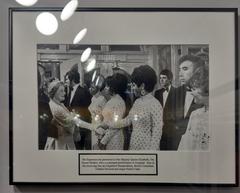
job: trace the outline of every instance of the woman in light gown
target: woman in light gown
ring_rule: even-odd
[[[119,73],[117,73],[112,76],[107,78],[106,81],[106,85],[104,91],[105,92],[107,92],[107,95],[110,95],[110,98],[105,105],[102,111],[102,115],[103,119],[102,123],[99,125],[107,125],[111,122],[122,118],[125,116],[126,108],[126,106],[124,100],[124,95],[127,88],[127,78],[123,75]],[[124,142],[124,136],[122,131],[120,130],[116,130],[108,128],[108,129],[104,130],[102,126],[101,131],[102,132],[97,132],[97,135],[100,136],[98,144],[99,149],[104,150],[123,150]],[[97,127],[98,129],[98,123],[93,124],[95,123],[90,124],[85,122],[81,120],[78,121],[78,126],[89,129],[95,132]]]
[[[193,111],[190,117],[187,129],[181,140],[178,151],[179,150],[191,150],[189,151],[195,150],[204,151],[209,150],[209,143],[210,139],[209,130],[209,78],[207,66],[203,68],[200,68],[196,70],[196,71],[190,80],[190,85],[192,89],[192,94],[194,98],[195,103],[203,105],[203,107]]]
[[[107,94],[111,96],[110,100],[108,101],[104,107],[102,112],[103,118],[103,122],[101,122],[105,125],[109,125],[108,124],[115,120],[121,119],[125,116],[126,110],[126,105],[124,100],[125,98],[125,94],[127,87],[127,85],[128,81],[126,76],[122,74],[118,73],[115,73],[114,75],[106,80],[105,92],[107,92]],[[113,130],[109,128],[109,129],[105,130],[104,134],[100,141],[99,142],[99,148],[103,150],[103,149],[110,150],[123,150],[124,144],[124,136],[122,131],[120,130]]]
[[[91,103],[88,109],[90,109],[89,110],[91,114],[92,122],[97,121],[102,121],[102,110],[105,105],[107,101],[106,97],[102,94],[102,91],[105,86],[105,81],[104,77],[100,75],[96,79],[96,81],[93,81],[91,85],[89,91],[90,89],[90,93],[92,96]]]
[[[90,87],[90,94],[94,97],[92,97],[90,106],[88,108],[91,114],[92,123],[94,124],[98,124],[102,122],[103,120],[102,110],[107,102],[107,98],[103,95],[102,91],[105,86],[105,80],[103,76],[100,75],[95,78],[94,77]],[[96,136],[95,132],[92,132],[92,139],[93,149],[98,149],[96,144],[98,143],[98,136]]]
[[[70,112],[64,105],[62,102],[64,101],[65,97],[65,90],[63,82],[57,81],[59,80],[55,80],[49,84],[48,90],[49,98],[50,96],[49,106],[53,116],[51,123],[54,127],[51,128],[58,130],[53,133],[57,133],[55,138],[51,137],[48,137],[47,140],[45,147],[45,150],[59,149],[60,150],[74,150],[75,148],[74,140],[80,140],[80,135],[78,127],[76,125],[76,121],[75,114]]]
[[[149,65],[145,65],[134,69],[132,76],[134,94],[139,97],[134,103],[127,117],[121,120],[119,116],[114,120],[107,123],[110,129],[117,131],[121,131],[121,129],[127,126],[132,125],[133,128],[130,141],[130,150],[159,150],[159,146],[162,133],[162,128],[163,124],[162,115],[163,110],[161,105],[158,100],[154,98],[154,96],[150,93],[153,91],[157,81],[156,73]],[[96,129],[96,132],[101,132],[101,127]]]

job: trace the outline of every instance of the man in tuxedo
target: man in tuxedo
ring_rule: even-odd
[[[204,66],[204,61],[199,57],[192,55],[185,55],[179,59],[179,79],[181,83],[181,86],[177,88],[176,93],[176,132],[177,134],[175,140],[175,146],[176,150],[177,150],[183,134],[185,134],[188,124],[191,113],[195,110],[201,107],[201,106],[194,103],[193,96],[191,93],[191,89],[189,85],[189,81],[193,75],[196,70],[196,69],[205,67]]]
[[[164,123],[162,136],[160,142],[160,150],[174,150],[174,145],[173,147],[174,142],[175,132],[175,116],[176,88],[172,86],[172,83],[173,75],[171,71],[167,69],[161,71],[159,79],[160,85],[162,88],[156,91],[155,94],[155,98],[158,99],[161,104],[163,108],[163,121]]]
[[[68,109],[71,111],[77,112],[75,113],[79,114],[81,119],[87,122],[91,122],[91,116],[89,111],[88,108],[91,102],[91,96],[87,87],[81,87],[80,82],[80,75],[78,71],[74,70],[73,70],[69,72],[68,71],[68,75],[69,83],[70,87],[66,102],[66,106],[70,108]],[[79,142],[75,142],[76,148],[76,149],[85,150],[90,150],[91,148],[91,131],[87,129],[83,128],[80,128],[80,131],[81,139]]]

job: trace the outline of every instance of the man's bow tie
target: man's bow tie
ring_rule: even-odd
[[[165,88],[166,87],[162,88],[165,90],[163,91],[169,92],[169,87]]]

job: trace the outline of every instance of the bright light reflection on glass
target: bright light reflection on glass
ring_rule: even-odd
[[[85,49],[81,56],[81,62],[83,62],[83,63],[87,61],[89,58],[91,54],[91,48],[87,48],[86,51]]]
[[[95,119],[96,122],[100,120],[100,116],[98,115],[96,115],[94,119]]]
[[[76,10],[78,6],[78,0],[72,0],[68,3],[67,3],[63,10],[62,9],[61,15],[60,17],[62,21],[66,21],[67,20],[73,15]]]
[[[98,85],[100,78],[99,76],[96,81],[96,85]]]
[[[97,59],[93,58],[89,60],[91,61],[88,62],[87,68],[86,66],[86,71],[89,72],[95,68],[96,66],[96,60]]]
[[[92,77],[92,82],[94,82],[97,72],[96,70],[95,70]]]
[[[118,115],[114,115],[114,121],[117,122],[119,118],[119,116]]]
[[[87,32],[87,28],[85,28],[81,30],[75,37],[73,41],[73,44],[78,44],[85,36]]]
[[[35,4],[35,2],[36,4],[38,0],[15,0],[16,2],[23,6],[31,6]]]
[[[133,119],[136,121],[138,120],[138,115],[135,114]]]
[[[58,27],[58,22],[56,18],[52,13],[48,12],[44,12],[42,13],[41,13],[37,16],[36,21],[36,26],[38,30],[38,31],[44,35],[51,35],[55,33],[57,31]]]

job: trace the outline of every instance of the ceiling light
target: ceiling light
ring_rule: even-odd
[[[47,12],[42,12],[44,13],[41,13],[37,16],[36,21],[36,26],[39,32],[45,35],[51,35],[55,33],[57,31],[58,27],[58,22],[55,16],[51,13]]]
[[[87,48],[86,51],[85,49],[81,56],[81,62],[83,63],[87,61],[91,54],[91,48]]]
[[[69,3],[68,2],[62,11],[61,13],[61,17],[60,15],[62,21],[65,21],[69,19],[74,13],[78,6],[78,0],[71,0]]]
[[[82,29],[79,33],[78,33],[74,39],[73,44],[77,44],[83,39],[87,32],[87,28]]]
[[[15,0],[16,2],[24,6],[31,6],[35,4],[38,0]]]

